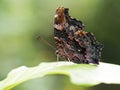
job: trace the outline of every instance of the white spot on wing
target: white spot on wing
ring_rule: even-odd
[[[59,29],[57,30],[62,30],[64,28],[59,24],[54,24],[54,28]]]
[[[70,30],[74,30],[76,28],[74,26],[70,26]]]
[[[56,13],[54,17],[57,18],[58,16]]]

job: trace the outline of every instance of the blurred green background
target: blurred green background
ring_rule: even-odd
[[[119,56],[120,48],[120,24],[120,0],[0,0],[0,80],[4,79],[9,71],[22,65],[31,66],[35,66],[37,65],[41,62],[49,62],[56,61],[56,59],[55,50],[49,46],[45,44],[41,39],[41,41],[37,39],[38,35],[45,39],[49,42],[55,47],[53,35],[53,22],[55,11],[56,8],[60,6],[68,7],[70,10],[70,15],[73,17],[77,18],[82,21],[83,21],[86,26],[86,31],[91,32],[93,32],[97,39],[99,41],[104,44],[104,48],[102,54],[102,61],[116,64],[120,64],[120,59],[119,61],[120,55]],[[108,85],[104,84],[98,85],[94,87],[88,88],[84,88],[79,86],[73,85],[70,83],[69,78],[61,75],[56,75],[52,76],[47,76],[41,79],[37,79],[26,82],[14,88],[13,90],[102,90],[120,90],[120,86],[118,85]]]

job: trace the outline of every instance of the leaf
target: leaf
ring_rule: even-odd
[[[85,64],[76,64],[71,62],[67,62],[61,61],[63,62],[58,62],[42,63],[39,65],[34,67],[30,67],[22,66],[16,69],[14,69],[8,74],[7,78],[6,78],[0,82],[0,90],[9,90],[16,86],[17,85],[26,81],[33,79],[42,77],[46,75],[57,74],[62,74],[70,77],[70,80],[73,84],[87,86],[91,86],[96,85],[101,83],[112,84],[120,84],[120,67],[119,65],[111,64],[100,62],[100,64],[99,65]]]

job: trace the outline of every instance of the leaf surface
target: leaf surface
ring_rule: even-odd
[[[85,64],[74,64],[76,63],[61,61],[63,62],[56,62],[42,63],[37,66],[33,67],[30,67],[22,66],[12,70],[13,71],[10,71],[8,75],[4,80],[0,81],[0,90],[9,90],[16,86],[17,85],[26,81],[37,78],[41,78],[47,75],[58,74],[66,75],[66,76],[70,77],[70,80],[73,84],[85,86],[91,86],[96,85],[101,83],[112,84],[120,84],[120,65],[111,64],[107,63],[100,62],[100,64],[99,65]]]

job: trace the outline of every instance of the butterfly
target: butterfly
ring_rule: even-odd
[[[81,63],[90,64],[88,63],[98,64],[101,59],[101,54],[103,46],[103,44],[99,43],[96,39],[93,33],[85,31],[85,26],[82,21],[76,20],[78,19],[72,18],[69,14],[69,8],[59,7],[58,9],[57,7],[54,17],[54,36],[56,47],[56,53],[58,57],[61,57],[68,60],[78,64]]]

